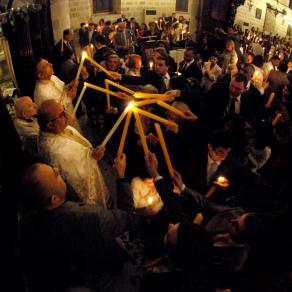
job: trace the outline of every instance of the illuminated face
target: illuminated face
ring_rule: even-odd
[[[218,62],[218,61],[217,57],[213,56],[210,58],[210,61],[213,66],[214,65]]]
[[[50,118],[50,119],[48,123],[48,128],[49,128],[55,133],[61,133],[64,131],[68,124],[67,114],[66,113],[63,106],[61,104],[57,103],[56,103],[51,107]]]
[[[247,64],[252,64],[254,59],[252,55],[248,55],[247,58]]]
[[[227,43],[226,44],[226,50],[229,52],[233,51],[233,44],[229,42]]]
[[[111,57],[106,61],[107,69],[111,71],[117,72],[119,69],[120,65],[120,61],[119,57],[115,56],[116,57]]]
[[[44,80],[50,80],[54,72],[53,71],[53,65],[46,60],[45,59],[41,59],[37,66],[37,74],[39,79]]]
[[[31,118],[36,115],[37,111],[36,109],[36,105],[32,100],[30,97],[24,97],[24,110],[23,114],[24,118],[28,118],[27,119]]]
[[[185,62],[189,62],[194,59],[194,55],[191,50],[186,50],[184,54],[184,60]]]
[[[233,240],[235,240],[240,236],[240,232],[242,232],[246,229],[245,220],[249,214],[245,214],[240,217],[236,219],[231,220],[228,227],[230,236]]]
[[[233,97],[237,97],[242,94],[246,90],[246,86],[245,86],[244,82],[237,82],[234,78],[230,83],[229,89],[230,93],[231,96]]]
[[[168,74],[168,70],[170,68],[166,65],[164,60],[157,59],[155,62],[155,72],[160,75],[162,76],[166,74],[167,72]]]
[[[39,181],[44,187],[44,188],[48,190],[62,199],[65,199],[66,193],[67,188],[65,183],[59,172],[58,168],[54,168],[48,165],[44,164],[39,164],[38,167],[37,178]]]
[[[224,161],[227,157],[229,154],[231,150],[231,148],[226,148],[221,146],[216,148],[214,147],[210,144],[208,144],[208,146],[209,154],[212,160],[217,161]]]

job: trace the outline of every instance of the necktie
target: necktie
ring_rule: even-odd
[[[233,115],[235,112],[235,102],[238,100],[236,98],[232,98],[230,103],[229,110],[229,115]]]
[[[180,71],[181,71],[181,72],[185,70],[187,66],[187,63],[185,62],[182,67]]]

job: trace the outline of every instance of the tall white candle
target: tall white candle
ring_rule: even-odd
[[[110,139],[114,133],[125,117],[127,115],[128,111],[132,109],[134,105],[134,102],[130,102],[129,104],[122,113],[110,131],[107,135],[104,140],[101,144],[104,147]]]
[[[73,117],[76,113],[78,107],[84,94],[87,87],[86,88],[86,84],[85,82],[82,90],[78,98],[73,111],[72,115]]]
[[[77,74],[75,79],[74,86],[76,86],[78,82],[82,67],[83,67],[84,61],[87,56],[87,54],[88,53],[84,52],[83,51],[81,61],[79,66]]]

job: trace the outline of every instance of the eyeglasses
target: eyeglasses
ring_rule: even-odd
[[[50,120],[50,122],[53,122],[62,117],[66,117],[66,111],[64,110],[55,118]]]

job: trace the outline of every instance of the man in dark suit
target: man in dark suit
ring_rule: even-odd
[[[63,40],[61,39],[55,46],[53,50],[53,63],[55,72],[58,77],[60,69],[60,65],[64,60],[65,62],[64,55],[69,56],[67,55],[73,54],[72,60],[76,63],[77,62],[77,58],[75,49],[72,43],[74,38],[74,32],[70,29],[65,29],[63,32]]]
[[[124,22],[128,23],[128,19],[126,18],[125,14],[121,14],[121,17],[117,19],[116,23]]]
[[[249,94],[243,94],[247,91],[248,80],[244,74],[238,72],[232,79],[229,84],[225,83],[218,83],[220,82],[214,84],[206,97],[206,100],[204,104],[204,114],[202,118],[204,118],[207,128],[212,128],[224,125],[224,124],[229,118],[235,114],[238,114],[244,118],[248,123],[252,123],[254,119],[259,113],[259,105],[257,99],[255,99]]]
[[[82,47],[86,46],[87,42],[86,44],[86,31],[87,33],[86,26],[86,25],[83,21],[81,24],[80,22],[79,37],[79,43],[81,48],[84,48]]]
[[[187,157],[184,167],[180,171],[187,185],[201,193],[206,194],[213,184],[213,182],[217,180],[219,176],[225,177],[229,182],[228,188],[222,189],[219,188],[213,195],[214,199],[223,202],[231,195],[238,194],[240,186],[245,185],[246,180],[250,178],[250,186],[252,186],[252,182],[253,175],[247,170],[242,167],[231,155],[232,138],[231,133],[225,130],[217,130],[209,137],[207,145],[203,143],[203,144],[188,150]]]
[[[190,47],[187,47],[184,54],[184,61],[180,63],[179,72],[181,72],[183,77],[187,79],[188,78],[192,78],[196,79],[200,84],[203,75],[201,69],[196,62],[196,53],[194,49]]]
[[[96,37],[100,34],[94,29],[94,23],[89,23],[88,26],[87,30],[85,34],[85,38],[84,40],[85,46],[91,44],[95,45],[95,41]]]
[[[172,25],[174,25],[177,21],[176,14],[174,11],[171,16],[168,17],[168,23]]]
[[[99,63],[105,60],[106,56],[106,54],[110,51],[112,51],[112,49],[106,46],[106,40],[104,36],[100,35],[99,34],[96,38],[96,51],[93,58],[94,58],[95,61]]]

